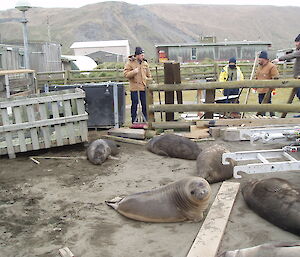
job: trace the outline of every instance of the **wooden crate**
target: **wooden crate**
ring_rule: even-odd
[[[85,92],[78,88],[70,90],[65,90],[36,95],[32,95],[25,97],[16,97],[0,100],[0,155],[8,154],[9,158],[15,158],[17,152],[23,152],[79,143],[88,141],[88,133],[87,124],[88,114],[85,112],[84,103]]]

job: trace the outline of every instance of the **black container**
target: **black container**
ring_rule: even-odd
[[[114,111],[114,106],[113,83],[89,83],[91,84],[69,85],[53,85],[49,86],[49,91],[54,91],[70,89],[75,88],[80,88],[84,90],[86,94],[85,101],[85,109],[89,115],[88,120],[88,128],[106,127],[110,127],[115,125]],[[118,109],[119,125],[122,126],[125,121],[125,110],[126,106],[125,97],[125,87],[123,83],[117,83],[118,87]]]

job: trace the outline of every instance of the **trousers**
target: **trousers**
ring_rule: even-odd
[[[131,96],[131,103],[132,101],[131,108],[131,117],[132,123],[134,122],[137,116],[138,97],[138,91],[132,91],[130,92]],[[142,108],[142,112],[146,119],[147,119],[146,102],[146,96],[145,91],[139,91],[139,94]]]

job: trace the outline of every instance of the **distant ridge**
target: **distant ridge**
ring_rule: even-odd
[[[52,41],[62,43],[63,54],[71,54],[70,45],[76,41],[92,41],[128,39],[132,50],[137,45],[144,47],[148,56],[154,57],[155,53],[154,44],[167,43],[198,42],[200,35],[215,35],[218,41],[256,40],[265,41],[272,41],[274,50],[293,46],[293,39],[300,33],[299,20],[300,7],[251,6],[207,5],[190,5],[158,4],[141,6],[129,4],[124,2],[103,2],[89,5],[79,8],[32,8],[27,12],[30,40],[39,41],[48,41],[50,36]],[[0,42],[13,41],[22,41],[22,28],[20,24],[13,22],[0,23]],[[0,21],[4,18],[16,18],[21,17],[21,12],[12,9],[5,11],[0,11]],[[46,24],[49,19],[49,26]]]

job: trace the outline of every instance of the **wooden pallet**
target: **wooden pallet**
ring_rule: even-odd
[[[0,155],[8,154],[10,158],[15,158],[17,152],[25,152],[35,150],[84,142],[88,141],[88,136],[87,123],[88,115],[85,111],[84,106],[84,100],[85,94],[83,90],[77,88],[75,89],[36,95],[32,95],[27,97],[15,97],[0,100]]]

